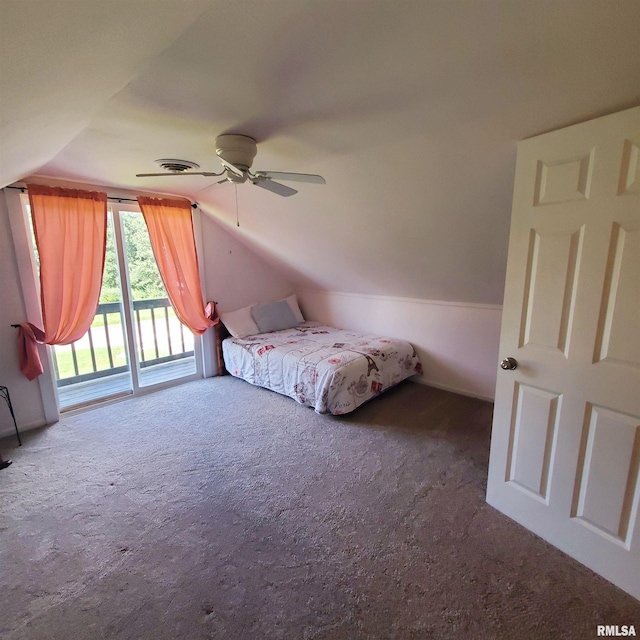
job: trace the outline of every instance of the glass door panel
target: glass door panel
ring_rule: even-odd
[[[132,314],[132,338],[135,345],[136,362],[137,386],[146,387],[194,375],[198,372],[195,352],[194,335],[180,323],[170,303],[156,264],[143,216],[138,212],[121,209],[119,215],[128,275],[128,289]]]
[[[52,356],[55,373],[60,409],[67,409],[123,394],[132,393],[133,387],[123,311],[121,281],[116,250],[113,217],[110,211],[108,215],[107,242],[101,294],[95,317],[88,331],[80,340],[68,345],[55,345],[52,349]]]

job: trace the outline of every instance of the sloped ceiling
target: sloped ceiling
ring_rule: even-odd
[[[357,2],[342,0],[128,1],[22,0],[0,4],[2,108],[0,184],[5,185],[33,174],[116,187],[184,195],[300,285],[360,293],[499,304],[502,299],[517,140],[640,103],[640,56],[638,52],[639,2],[631,1],[394,0]],[[299,194],[285,199],[246,183],[236,188],[202,177],[135,178],[135,173],[156,171],[153,159],[170,157],[196,161],[204,170],[219,171],[214,138],[221,133],[243,133],[259,141],[254,169],[321,173],[328,185],[299,185]]]

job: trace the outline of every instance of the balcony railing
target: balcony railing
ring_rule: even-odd
[[[121,303],[104,303],[99,305],[93,323],[84,337],[67,347],[56,347],[53,351],[53,359],[58,387],[65,386],[127,372],[130,368],[126,358],[124,321]],[[186,337],[184,327],[177,319],[167,297],[133,302],[135,332],[138,339],[140,368],[144,368],[193,356],[193,338],[189,333]],[[124,360],[124,364],[119,364],[118,360]]]

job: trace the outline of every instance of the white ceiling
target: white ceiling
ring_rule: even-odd
[[[2,98],[0,133],[0,185],[34,175],[189,196],[240,239],[302,285],[360,293],[499,304],[502,299],[515,156],[517,140],[640,103],[640,3],[635,0],[411,0],[233,0],[104,0],[2,0],[0,7],[0,75]],[[201,177],[136,178],[134,173],[155,171],[154,159],[168,157],[197,161],[204,170],[220,171],[214,138],[222,132],[251,135],[259,142],[254,169],[321,173],[328,185],[298,185],[301,193],[285,199],[248,184],[237,187],[241,228],[235,227],[234,187],[227,185],[204,189],[215,180]]]

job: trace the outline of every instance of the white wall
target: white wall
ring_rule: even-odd
[[[302,289],[297,292],[305,317],[335,326],[379,333],[408,340],[416,347],[424,367],[424,375],[416,380],[423,383],[463,394],[493,400],[498,364],[498,348],[502,307],[495,305],[462,303]],[[236,239],[208,214],[202,213],[203,258],[208,299],[217,301],[222,312],[261,302],[282,298],[294,290],[292,283],[277,269]]]
[[[24,303],[21,291],[18,269],[13,243],[7,207],[4,194],[0,191],[0,366],[0,385],[8,387],[19,428],[24,429],[45,425],[45,415],[40,393],[40,387],[37,381],[30,382],[20,373],[19,368],[16,341],[17,331],[9,325],[26,320]],[[14,429],[10,414],[5,402],[0,399],[0,436],[12,433]]]
[[[379,296],[302,289],[297,292],[305,318],[339,327],[378,333],[410,341],[416,348],[424,367],[424,376],[415,378],[419,382],[459,393],[489,400],[493,400],[499,359],[498,349],[502,308],[498,306]]]
[[[202,211],[201,220],[203,254],[202,258],[205,276],[207,299],[217,301],[220,312],[231,311],[254,304],[279,299],[291,294],[294,290],[293,284],[277,270],[237,240],[207,213]]]

